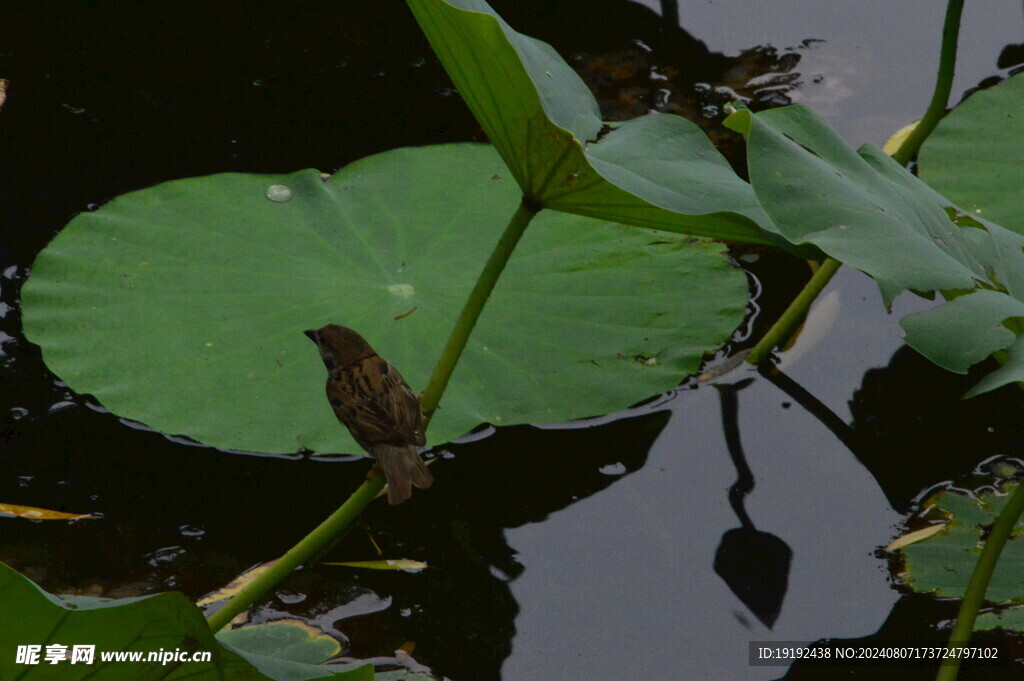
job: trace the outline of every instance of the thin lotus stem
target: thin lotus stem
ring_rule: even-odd
[[[833,258],[826,258],[803,289],[790,304],[782,315],[762,338],[746,357],[746,361],[756,366],[764,361],[775,347],[783,344],[792,334],[797,326],[804,320],[810,306],[828,283],[842,264]]]
[[[489,258],[461,312],[428,384],[421,398],[421,403],[427,422],[431,418],[438,405],[472,331],[499,277],[530,221],[541,208],[524,198],[511,219]]]
[[[960,23],[964,0],[949,0],[945,16],[937,77],[932,99],[922,119],[893,155],[894,160],[905,166],[913,159],[922,144],[945,114],[951,91],[954,76]]]
[[[992,529],[974,569],[961,603],[955,624],[949,640],[948,648],[967,644],[971,636],[979,609],[1002,551],[1024,509],[1024,484],[1019,484],[994,523]],[[961,661],[959,657],[945,658],[936,677],[936,681],[954,681],[957,677]]]
[[[344,504],[261,574],[230,599],[227,603],[208,618],[210,629],[215,632],[228,625],[233,618],[264,596],[279,583],[293,573],[295,569],[315,556],[352,523],[375,497],[386,481],[383,476],[373,471],[365,482],[346,500]]]

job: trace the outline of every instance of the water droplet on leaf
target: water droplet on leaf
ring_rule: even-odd
[[[266,197],[272,201],[279,202],[284,202],[290,200],[292,197],[292,191],[285,185],[276,184],[278,185],[271,185],[267,190]]]

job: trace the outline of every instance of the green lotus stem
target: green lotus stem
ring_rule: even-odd
[[[292,574],[294,570],[315,556],[352,523],[385,485],[384,475],[372,473],[363,484],[336,511],[268,568],[234,596],[222,607],[208,618],[209,627],[214,633],[229,624],[232,619],[268,593],[279,583]]]
[[[964,595],[947,648],[967,644],[971,636],[979,609],[1002,551],[1024,509],[1024,483],[1017,486],[1006,505],[993,524],[992,529],[976,564]],[[960,658],[949,658],[943,661],[936,677],[936,681],[954,681],[957,677],[961,662]]]
[[[833,258],[826,258],[802,290],[790,304],[782,315],[761,339],[746,357],[746,361],[754,365],[762,363],[776,346],[782,345],[791,336],[795,329],[805,318],[809,308],[842,264]]]
[[[428,423],[437,407],[471,333],[499,277],[530,221],[541,208],[524,197],[489,258],[462,310],[420,401]]]
[[[938,73],[932,99],[926,112],[921,120],[893,155],[894,160],[905,166],[913,159],[921,145],[944,116],[951,92],[954,75],[961,15],[965,0],[949,0],[947,7],[943,30]]]

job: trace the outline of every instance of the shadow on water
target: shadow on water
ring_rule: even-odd
[[[320,560],[373,560],[382,557],[424,560],[431,566],[422,574],[356,572],[322,565],[300,571],[254,613],[255,622],[291,614],[306,617],[347,644],[346,655],[364,658],[386,655],[411,639],[423,653],[423,660],[453,678],[495,679],[512,648],[518,606],[508,587],[524,570],[505,538],[506,530],[544,521],[549,516],[592,497],[644,467],[649,448],[669,419],[665,410],[579,430],[544,430],[525,426],[502,429],[480,442],[447,447],[434,468],[437,484],[394,509],[378,501],[365,512],[359,524]],[[88,453],[76,447],[76,442],[96,442],[115,417],[71,406],[40,431],[28,423],[8,432],[11,442],[0,465],[0,499],[12,503],[48,503],[70,511],[101,511],[103,520],[70,524],[9,521],[0,552],[5,560],[54,592],[124,597],[175,589],[195,598],[226,583],[243,569],[284,552],[305,528],[311,528],[358,484],[368,467],[365,461],[333,464],[306,459],[239,456],[172,443],[156,433],[122,428],[108,451]],[[34,456],[41,446],[49,453],[44,460]]]
[[[895,509],[906,514],[921,497],[923,480],[920,476],[908,475],[908,471],[926,472],[933,486],[963,476],[980,461],[998,455],[1017,455],[1024,450],[1024,404],[1003,392],[994,392],[967,400],[954,399],[964,393],[993,367],[982,364],[963,376],[941,370],[910,348],[902,345],[892,356],[887,367],[866,370],[861,385],[849,400],[852,422],[848,424],[813,394],[784,372],[769,366],[760,373],[820,422],[870,470]]]
[[[454,458],[435,466],[437,482],[406,515],[401,535],[418,537],[423,543],[422,556],[431,567],[407,595],[414,613],[403,622],[404,634],[426,652],[423,660],[452,678],[499,679],[501,666],[512,650],[520,607],[509,587],[526,569],[507,540],[508,530],[543,521],[572,505],[582,503],[645,467],[650,446],[668,421],[669,412],[661,411],[592,428],[568,430],[544,430],[528,427],[503,428],[483,442],[453,447]],[[369,531],[387,533],[394,523],[390,510],[379,506],[365,516]],[[402,576],[371,574],[362,581],[384,588],[403,582]]]
[[[722,408],[722,421],[727,447],[738,474],[737,482],[729,489],[729,502],[741,523],[741,527],[727,531],[715,553],[714,570],[728,585],[730,589],[767,628],[771,629],[780,613],[787,587],[792,551],[786,543],[773,534],[757,530],[745,509],[743,500],[755,487],[755,477],[748,464],[741,444],[738,417],[738,393],[752,383],[754,379],[747,379],[738,383],[718,385]]]
[[[861,460],[875,476],[895,507],[903,511],[909,510],[922,493],[920,477],[907,475],[908,470],[927,471],[934,484],[956,479],[970,472],[978,462],[996,455],[1024,457],[1024,403],[1012,389],[1005,389],[965,400],[958,398],[996,366],[993,359],[977,366],[964,376],[940,370],[905,345],[894,353],[887,366],[865,372],[862,383],[850,400],[851,426],[864,446]]]

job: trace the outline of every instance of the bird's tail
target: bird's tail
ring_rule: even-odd
[[[433,477],[414,446],[397,446],[381,443],[373,446],[373,455],[385,474],[388,486],[388,502],[393,505],[400,503],[411,496],[412,486],[422,489],[429,488],[433,481]]]

